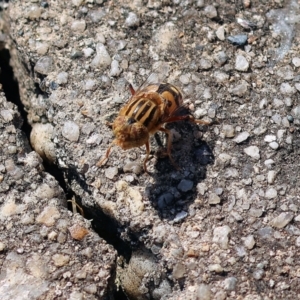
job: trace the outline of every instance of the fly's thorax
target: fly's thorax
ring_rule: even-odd
[[[149,132],[147,128],[141,123],[127,116],[118,116],[115,120],[113,124],[113,129],[115,137],[115,143],[124,149],[129,149],[134,147],[138,147],[144,145],[148,141],[149,137]]]

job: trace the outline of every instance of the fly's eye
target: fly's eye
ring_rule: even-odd
[[[129,118],[127,122],[129,125],[130,125],[136,122],[136,120],[132,118]]]

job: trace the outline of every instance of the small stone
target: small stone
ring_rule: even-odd
[[[111,168],[107,168],[105,171],[105,175],[107,178],[112,180],[118,173],[118,168],[116,167],[109,167]]]
[[[55,254],[52,257],[52,259],[54,263],[55,266],[60,267],[61,267],[67,264],[70,260],[70,259],[69,255]]]
[[[217,83],[221,83],[225,82],[229,80],[229,75],[227,73],[220,71],[215,71],[213,75],[215,80],[216,80]]]
[[[66,84],[68,81],[68,73],[66,72],[61,72],[57,75],[56,80],[56,82],[59,84]]]
[[[88,58],[89,57],[95,52],[94,49],[87,47],[89,48],[86,48],[82,49],[82,51],[84,55],[84,56]]]
[[[123,171],[126,173],[132,172],[138,175],[139,174],[142,172],[142,169],[139,163],[135,162],[129,162],[125,164],[123,168]]]
[[[224,41],[225,39],[225,31],[224,26],[220,26],[216,31],[216,35],[219,40]]]
[[[69,231],[73,239],[81,241],[89,232],[86,228],[78,224],[74,224],[74,225],[68,228]]]
[[[250,136],[248,132],[243,132],[239,134],[233,139],[237,144],[239,144],[247,140],[249,137]]]
[[[294,217],[292,213],[287,212],[283,212],[278,216],[273,219],[270,223],[272,226],[280,229],[285,227],[288,223],[292,221],[293,217]]]
[[[277,173],[273,170],[271,170],[268,172],[267,179],[267,180],[269,184],[273,184],[276,178]]]
[[[206,284],[200,284],[196,292],[196,299],[199,300],[211,300],[212,298],[210,287]]]
[[[270,188],[266,191],[265,196],[266,198],[271,199],[276,198],[277,196],[277,190],[273,189],[275,188]]]
[[[293,63],[295,67],[300,67],[300,58],[299,57],[295,57],[292,59],[292,63]]]
[[[250,250],[253,249],[253,248],[255,244],[254,236],[252,235],[250,235],[246,237],[244,241],[244,244],[246,248]]]
[[[65,122],[62,130],[62,134],[64,137],[70,141],[75,142],[77,142],[79,138],[80,132],[79,126],[74,122],[72,121],[68,121],[66,122]]]
[[[289,95],[294,94],[296,93],[296,89],[293,87],[288,83],[282,83],[280,86],[280,91],[282,94]]]
[[[231,277],[227,278],[223,281],[224,289],[228,291],[232,291],[235,290],[237,281],[238,280],[234,277]]]
[[[140,20],[136,14],[132,12],[129,12],[129,13],[125,21],[125,24],[129,27],[135,27],[139,26],[140,22]]]
[[[213,232],[213,242],[218,244],[219,245],[221,249],[227,249],[228,247],[229,238],[228,236],[231,231],[230,227],[226,225],[223,226],[215,228]]]
[[[246,35],[242,35],[242,34],[240,35],[230,36],[227,38],[229,42],[233,44],[234,45],[236,45],[241,46],[246,44],[248,39],[248,36]]]
[[[237,96],[240,97],[244,96],[248,90],[248,83],[246,81],[242,80],[242,82],[236,86],[231,89],[230,88],[230,93],[232,93],[232,94]]]
[[[173,194],[169,193],[166,193],[162,194],[162,195],[158,197],[158,201],[157,202],[159,208],[162,209],[163,209],[168,206],[172,204],[174,199],[174,198]]]
[[[106,14],[104,10],[99,8],[99,9],[96,10],[92,10],[89,12],[89,16],[92,22],[97,23],[99,23],[103,18]]]
[[[281,67],[277,70],[276,74],[280,77],[285,80],[290,80],[294,78],[294,73],[292,67],[290,65],[286,65],[286,66]]]
[[[48,56],[42,56],[36,63],[34,69],[34,71],[43,75],[47,75],[54,70],[54,62],[52,58]]]
[[[276,140],[276,136],[274,135],[266,135],[264,139],[264,141],[269,143],[275,141]]]
[[[246,148],[245,147],[244,151],[246,154],[256,160],[259,160],[260,158],[259,148],[256,146],[250,146]]]
[[[277,150],[279,148],[279,144],[276,142],[272,142],[268,145],[274,150]]]
[[[182,211],[178,213],[175,217],[173,221],[176,223],[181,221],[187,217],[188,215],[188,213],[184,211]]]
[[[82,289],[89,294],[96,294],[97,292],[97,285],[95,284],[90,284],[86,286]]]
[[[198,193],[201,193],[199,194],[204,195],[208,189],[207,185],[203,182],[201,182],[197,184],[197,189]]]
[[[89,79],[85,81],[84,84],[84,90],[89,91],[93,91],[97,89],[97,84],[98,84],[97,80]]]
[[[40,18],[42,11],[41,7],[40,7],[36,5],[31,5],[26,12],[27,16],[30,20],[34,20]]]
[[[270,159],[267,160],[263,163],[267,166],[265,167],[271,168],[274,163],[275,163],[274,160]]]
[[[204,12],[205,16],[211,19],[216,18],[218,14],[217,15],[217,11],[216,9],[213,5],[209,5],[205,7]]]
[[[242,55],[237,55],[235,63],[235,69],[239,71],[245,72],[247,71],[249,67],[249,63],[246,58]]]
[[[76,20],[72,22],[71,26],[71,30],[77,33],[82,33],[84,32],[86,28],[86,24],[85,20]]]
[[[115,77],[119,75],[121,75],[119,74],[123,71],[122,70],[119,66],[119,62],[117,60],[113,60],[111,64],[110,76]]]
[[[227,62],[228,58],[227,54],[224,51],[220,51],[218,52],[214,55],[214,59],[216,63],[220,64],[221,66],[225,64]],[[223,74],[226,74],[229,78],[229,75],[225,73]]]
[[[178,187],[177,187],[180,191],[185,192],[190,191],[193,187],[194,183],[190,180],[184,179],[182,179],[178,185]]]
[[[96,68],[105,68],[111,65],[112,60],[106,48],[102,43],[98,43],[96,46],[96,51],[97,53],[95,57],[92,61],[91,63],[91,67]]]
[[[282,118],[280,114],[277,113],[273,115],[272,118],[272,119],[274,122],[275,123],[279,125],[281,124]]]
[[[219,204],[221,201],[220,197],[216,194],[214,193],[210,193],[209,197],[208,202],[210,205]]]
[[[82,4],[84,0],[72,0],[72,3],[73,5],[78,7],[78,6],[82,5]]]
[[[208,266],[208,270],[211,272],[222,273],[224,270],[220,264],[212,264]]]
[[[173,272],[173,276],[175,279],[179,279],[184,277],[186,270],[185,265],[179,262],[180,263],[177,263],[174,267]]]
[[[298,237],[297,238],[295,244],[297,247],[300,247],[300,236]],[[300,277],[299,275],[298,277]],[[300,273],[299,272],[299,274],[300,274]]]
[[[44,208],[44,209],[36,218],[36,222],[39,223],[43,224],[49,227],[54,225],[56,221],[56,220],[60,218],[60,214],[57,208],[52,206],[48,206]]]
[[[0,252],[2,252],[6,249],[6,245],[2,242],[0,242]]]
[[[212,66],[212,65],[211,61],[207,59],[201,58],[199,64],[200,69],[205,70],[207,70],[211,68]]]
[[[235,136],[234,127],[231,125],[223,125],[221,132],[223,133],[225,137],[230,138]]]
[[[9,122],[13,120],[13,116],[10,110],[4,110],[6,109],[2,110],[1,109],[0,114],[1,116],[5,122]]]

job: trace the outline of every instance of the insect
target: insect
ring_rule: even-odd
[[[150,146],[149,142],[150,136],[159,131],[166,133],[168,137],[167,142],[167,153],[173,165],[177,167],[171,155],[172,135],[171,131],[163,127],[163,124],[184,120],[199,124],[210,125],[210,123],[202,120],[198,120],[193,117],[187,107],[183,103],[183,99],[181,91],[174,85],[167,83],[160,83],[156,84],[151,84],[137,91],[133,89],[132,85],[129,86],[130,90],[132,96],[125,106],[121,108],[119,113],[113,123],[107,123],[112,127],[115,138],[112,143],[108,148],[104,157],[96,165],[100,167],[109,156],[114,144],[125,150],[146,145],[146,157],[144,160],[144,169],[147,173],[147,163],[150,153]]]

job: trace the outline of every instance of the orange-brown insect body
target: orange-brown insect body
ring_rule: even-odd
[[[163,127],[163,124],[183,120],[188,120],[195,123],[210,124],[206,121],[196,120],[188,113],[183,114],[178,114],[179,110],[183,107],[183,100],[182,95],[179,89],[173,85],[168,83],[161,83],[159,84],[152,84],[139,91],[135,92],[131,86],[130,89],[133,96],[124,107],[120,110],[119,114],[112,125],[115,139],[112,143],[119,146],[124,150],[144,145],[146,146],[147,154],[144,163],[144,169],[147,171],[146,163],[148,159],[150,151],[149,139],[151,135],[158,131],[162,131],[168,134],[168,143],[167,152],[173,164],[174,163],[171,156],[171,145],[172,139],[171,132]],[[98,166],[102,165],[103,161],[108,158],[112,145],[108,149],[104,158],[96,164]]]

